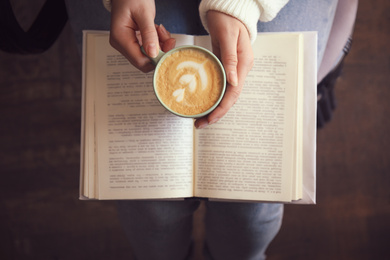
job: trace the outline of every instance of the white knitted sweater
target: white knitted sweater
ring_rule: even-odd
[[[247,28],[252,42],[256,39],[257,33],[257,23],[259,20],[265,22],[270,21],[275,18],[279,11],[286,5],[289,0],[202,0],[199,9],[200,16],[202,23],[206,30],[208,30],[206,15],[209,10],[213,10],[222,12],[232,16],[240,20]]]
[[[275,18],[279,11],[286,5],[289,0],[202,0],[200,4],[199,9],[200,16],[202,23],[206,30],[208,30],[206,15],[209,10],[213,10],[222,12],[232,16],[240,20],[245,25],[248,30],[252,42],[256,39],[257,33],[257,23],[259,20],[265,22],[270,21]],[[103,3],[107,10],[111,11],[111,0],[103,0]]]

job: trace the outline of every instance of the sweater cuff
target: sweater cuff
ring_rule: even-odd
[[[275,18],[281,9],[286,5],[289,0],[239,0],[241,1],[233,0],[202,0],[202,1],[199,7],[199,11],[201,20],[204,27],[208,32],[208,27],[207,22],[206,15],[209,10],[213,10],[221,12],[232,16],[236,18],[242,22],[246,27],[250,35],[251,42],[253,43],[257,36],[257,23],[259,20],[263,22],[268,22]]]
[[[206,16],[208,11],[212,10],[221,12],[227,14],[236,18],[242,22],[246,27],[249,33],[250,38],[252,43],[254,42],[257,36],[257,23],[260,17],[261,11],[259,5],[255,1],[251,0],[243,0],[239,1],[235,0],[203,0],[199,7],[200,18],[204,27],[208,32],[208,26]]]

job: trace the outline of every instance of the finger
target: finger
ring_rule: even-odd
[[[221,102],[210,114],[205,117],[197,119],[195,122],[195,127],[200,129],[217,122],[223,117],[236,102],[237,101],[242,89],[242,85],[234,86],[228,84],[227,87],[225,94]]]
[[[237,64],[237,85],[235,86],[229,83],[228,83],[225,95],[220,104],[213,112],[208,118],[209,122],[215,122],[225,115],[228,111],[237,101],[242,91],[246,77],[252,67],[253,63],[253,57],[252,48],[250,48],[250,41],[244,44],[240,43],[241,39],[239,39],[237,46],[239,46],[239,50],[237,52],[238,63]],[[240,48],[240,46],[249,46],[249,48]]]
[[[134,20],[129,17],[127,12],[123,12],[124,8],[121,4],[112,4],[112,12],[110,30],[110,44],[117,50],[127,58],[132,65],[144,72],[148,72],[154,69],[154,67],[150,60],[141,52],[138,38],[137,37],[137,32],[138,28]]]
[[[225,39],[219,41],[219,48],[221,61],[224,67],[226,74],[227,78],[227,82],[233,86],[237,86],[238,84],[237,67],[238,62],[237,51],[237,41],[238,35],[227,35]]]
[[[141,33],[142,41],[144,48],[148,56],[153,58],[157,57],[157,56],[159,52],[159,41],[156,28],[154,22],[154,17],[149,13],[151,12],[139,12],[135,14],[134,19],[137,23],[140,33]]]
[[[144,72],[148,72],[154,69],[154,67],[149,58],[148,58],[141,52],[139,43],[136,36],[134,31],[118,27],[110,31],[110,44],[128,59],[130,63],[140,70]]]
[[[156,25],[156,29],[160,42],[164,42],[170,39],[171,39],[171,35],[169,31],[167,31],[165,27],[161,24],[160,25]]]
[[[195,127],[199,129],[203,128],[207,126],[215,123],[219,121],[229,110],[236,102],[242,90],[242,83],[237,86],[233,86],[229,83],[226,88],[226,91],[224,96],[219,105],[208,115],[204,117],[200,118],[195,121]]]
[[[160,43],[160,46],[163,51],[166,52],[174,48],[176,44],[176,40],[175,39],[171,37],[171,35],[162,24],[157,26],[156,27]]]

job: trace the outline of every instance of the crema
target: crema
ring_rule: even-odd
[[[168,55],[158,67],[155,77],[155,85],[156,93],[162,103],[171,110],[182,115],[195,115],[200,114],[210,109],[221,97],[224,86],[224,82],[223,71],[219,63],[209,54],[199,49],[193,48],[182,48]]]

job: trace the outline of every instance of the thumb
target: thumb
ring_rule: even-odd
[[[237,46],[235,41],[223,41],[225,42],[221,42],[220,48],[220,52],[221,60],[225,70],[227,78],[227,82],[233,86],[238,86],[237,66],[238,64],[237,50]]]
[[[145,16],[138,19],[138,25],[141,35],[142,40],[142,44],[145,50],[149,57],[156,58],[159,52],[159,41],[153,17],[151,16]]]

